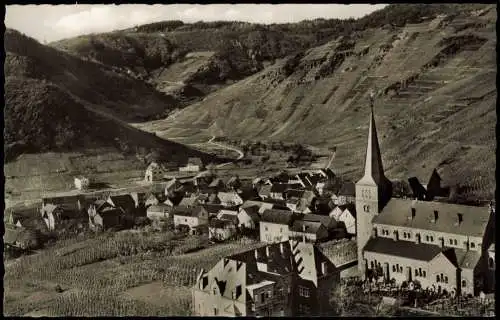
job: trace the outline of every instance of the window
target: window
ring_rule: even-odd
[[[214,307],[214,315],[218,315],[218,309]]]
[[[422,275],[425,279],[426,275],[426,273],[425,269],[422,273]]]
[[[185,222],[187,222],[187,218],[185,218]]]
[[[216,295],[217,295],[217,290],[215,287],[213,290],[213,294]]]
[[[433,236],[430,236],[430,241],[433,242],[434,240]]]
[[[448,283],[448,277],[446,276],[444,276],[444,282],[447,283]]]
[[[268,227],[266,225],[265,230],[266,231],[268,231]]]
[[[374,267],[374,262],[372,261],[371,260],[370,265],[371,269],[375,268]]]
[[[365,205],[363,206],[364,212],[370,212],[369,206],[368,205]]]
[[[299,286],[299,296],[305,297],[309,297],[310,295],[309,288],[303,287],[304,286]]]
[[[473,242],[470,243],[471,248],[475,248],[475,243]]]
[[[438,282],[440,282],[440,277],[438,274],[436,277],[436,282],[440,283]]]
[[[418,269],[415,269],[415,276],[419,276],[419,274]]]
[[[458,245],[456,244],[458,243],[456,239],[454,239],[454,245]]]
[[[418,270],[418,276],[422,277],[422,270],[420,267]]]
[[[283,231],[282,227],[281,229],[280,227],[280,233],[284,232]]]
[[[493,258],[491,257],[489,257],[488,262],[489,269],[494,269],[495,267],[495,263]]]
[[[395,272],[396,272],[396,265],[393,265],[392,267],[392,271]]]
[[[429,241],[429,236],[427,236],[425,237],[426,241]]]
[[[462,280],[462,287],[465,288],[466,286],[466,280]]]
[[[450,245],[453,245],[453,239],[449,239]]]

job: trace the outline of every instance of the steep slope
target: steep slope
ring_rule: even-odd
[[[208,136],[215,134],[236,138],[262,140],[289,140],[326,147],[337,146],[336,169],[358,178],[362,169],[369,110],[368,95],[370,90],[377,91],[376,110],[385,166],[391,178],[407,178],[414,175],[426,182],[434,167],[438,167],[446,183],[453,185],[457,183],[468,186],[468,192],[490,198],[494,190],[495,141],[496,63],[495,6],[483,6],[484,10],[448,16],[442,15],[422,22],[399,27],[369,29],[336,39],[323,45],[283,59],[262,71],[210,95],[201,102],[190,106],[163,121],[156,121],[153,127],[167,137],[174,131],[177,137],[183,131],[191,133],[196,130]]]
[[[141,81],[114,71],[109,66],[89,61],[84,61],[76,57],[39,43],[35,40],[22,35],[18,31],[8,29],[5,34],[4,43],[6,54],[4,69],[6,76],[17,76],[49,81],[80,99],[99,106],[103,112],[109,113],[122,119],[135,121],[165,113],[176,106],[176,101],[171,97],[163,95]]]

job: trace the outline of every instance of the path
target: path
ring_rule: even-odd
[[[238,156],[237,160],[239,160],[243,158],[244,157],[244,153],[240,150],[236,148],[218,143],[212,141],[217,137],[213,136],[212,137],[207,143],[210,144],[212,144],[217,146],[223,148],[237,152],[239,156]],[[225,163],[217,165],[217,168],[221,168],[227,165],[232,163],[233,162],[229,162]]]

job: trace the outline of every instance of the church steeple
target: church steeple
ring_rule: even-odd
[[[373,107],[374,101],[374,97],[373,92],[370,96],[370,105],[371,113],[369,127],[368,140],[366,152],[365,165],[365,169],[363,178],[358,182],[363,183],[369,183],[379,185],[385,183],[387,179],[384,174],[384,171],[381,156],[376,127]]]

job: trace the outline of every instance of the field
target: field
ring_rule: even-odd
[[[224,256],[261,245],[251,241],[234,242],[211,247],[205,238],[199,237],[177,238],[173,233],[150,233],[129,231],[91,236],[87,239],[74,239],[62,241],[36,254],[6,261],[4,283],[5,290],[4,309],[5,314],[11,316],[35,315],[70,316],[146,316],[191,315],[191,296],[188,289],[195,283],[196,277],[202,268],[209,269]],[[152,292],[155,299],[149,299]]]

